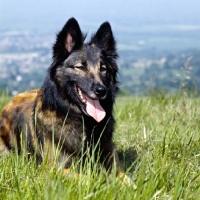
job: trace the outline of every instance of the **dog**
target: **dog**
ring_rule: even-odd
[[[69,169],[76,157],[80,158],[90,148],[91,155],[94,149],[99,155],[98,162],[104,166],[107,171],[111,171],[115,165],[118,175],[121,171],[120,163],[117,152],[112,139],[115,125],[115,121],[113,115],[113,107],[118,90],[118,81],[117,77],[118,69],[117,63],[118,55],[116,47],[116,41],[113,35],[109,22],[104,22],[92,36],[88,44],[84,42],[86,37],[81,30],[77,21],[75,18],[70,18],[58,34],[53,49],[52,63],[48,69],[44,82],[41,88],[16,95],[13,99],[3,110],[0,116],[0,154],[4,154],[17,149],[19,153],[25,150],[30,155],[35,155],[37,163],[41,163],[47,155],[49,162],[55,159],[53,155],[53,147],[59,149],[59,154],[57,160],[59,167],[61,164],[65,170]]]

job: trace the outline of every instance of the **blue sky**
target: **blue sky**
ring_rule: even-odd
[[[112,24],[118,28],[127,26],[133,29],[135,25],[166,24],[174,25],[177,24],[184,25],[182,24],[191,25],[200,25],[200,0],[69,0],[0,0],[0,30],[42,30],[46,31],[59,30],[63,25],[67,19],[73,16],[80,22],[81,27],[87,30],[98,27],[101,23],[107,20]]]
[[[73,16],[77,19],[83,32],[90,34],[96,31],[100,24],[106,21],[110,22],[115,36],[116,36],[120,49],[138,49],[136,43],[145,40],[145,48],[159,47],[164,48],[200,48],[200,0],[0,0],[0,33],[3,31],[27,31],[39,36],[41,34],[55,37],[55,33],[61,30],[61,29],[68,19]]]

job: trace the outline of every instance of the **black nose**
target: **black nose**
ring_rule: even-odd
[[[96,86],[94,90],[95,94],[99,97],[104,97],[106,95],[107,91],[105,87],[106,86]]]

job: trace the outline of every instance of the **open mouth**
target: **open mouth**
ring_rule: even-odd
[[[74,83],[74,87],[76,92],[79,99],[82,103],[84,106],[84,110],[85,108],[84,112],[85,112],[90,116],[92,117],[98,122],[102,121],[106,114],[105,111],[100,104],[99,100],[93,99],[91,98],[87,95],[75,84]]]

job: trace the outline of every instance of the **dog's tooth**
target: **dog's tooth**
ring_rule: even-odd
[[[86,102],[82,95],[82,92],[80,88],[78,88],[78,93],[80,97],[80,98],[84,104]]]
[[[78,94],[81,95],[81,92],[79,88],[78,89]]]
[[[78,90],[80,91],[78,91],[81,98],[82,98],[82,93],[80,89]]]

